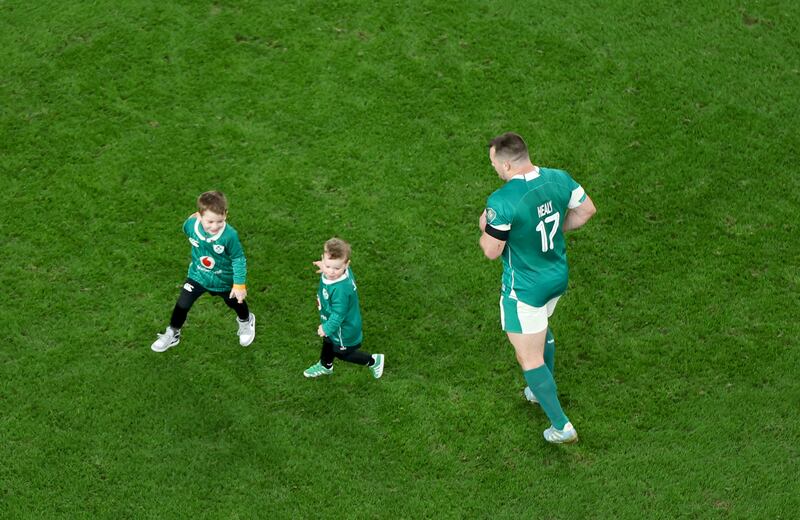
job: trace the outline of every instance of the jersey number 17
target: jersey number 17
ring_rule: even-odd
[[[541,248],[542,252],[546,252],[554,248],[553,240],[558,228],[560,219],[560,213],[554,213],[541,220],[535,229],[540,232],[541,240]],[[551,223],[553,224],[548,233],[546,224],[550,224]]]

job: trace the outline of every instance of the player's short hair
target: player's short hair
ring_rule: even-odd
[[[325,242],[324,247],[324,252],[330,259],[340,259],[349,260],[351,253],[351,247],[349,243],[337,237],[333,237]]]
[[[217,191],[209,191],[201,194],[197,199],[197,207],[200,214],[202,214],[207,210],[209,210],[220,215],[224,215],[227,214],[228,208],[228,203],[224,193]]]
[[[521,136],[512,132],[507,132],[492,139],[489,144],[490,150],[493,146],[495,150],[495,156],[501,160],[506,160],[512,162],[516,162],[522,160],[529,159],[529,154],[527,146],[525,142]]]

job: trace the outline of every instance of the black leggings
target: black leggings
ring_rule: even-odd
[[[246,301],[241,303],[234,298],[229,297],[231,291],[210,291],[194,280],[187,278],[172,313],[170,321],[170,326],[174,329],[180,329],[185,322],[189,311],[196,300],[206,292],[222,298],[228,307],[234,310],[240,320],[245,321],[249,319],[249,309]]]
[[[363,365],[372,365],[373,359],[370,354],[360,350],[361,344],[349,347],[341,347],[336,345],[327,337],[323,337],[320,359],[322,364],[327,367],[331,367],[335,358],[341,359],[348,362]]]

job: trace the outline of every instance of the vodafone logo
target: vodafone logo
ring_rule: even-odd
[[[214,258],[207,256],[203,256],[199,259],[200,265],[204,268],[209,269],[213,269],[215,265],[215,261]]]

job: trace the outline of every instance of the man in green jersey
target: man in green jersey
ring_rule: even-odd
[[[553,425],[543,432],[546,440],[555,443],[577,442],[577,432],[561,408],[553,376],[555,344],[548,323],[559,298],[567,289],[568,271],[564,232],[579,228],[589,220],[597,209],[581,187],[565,171],[532,165],[525,141],[518,134],[506,133],[490,141],[489,157],[493,167],[505,184],[488,197],[487,205],[479,220],[481,247],[488,258],[495,259],[502,256],[503,270],[500,305],[501,324],[514,348],[528,386],[525,392],[528,399],[541,405]]]
[[[320,319],[317,335],[322,337],[322,347],[319,361],[304,371],[304,376],[310,378],[332,374],[334,358],[369,367],[374,378],[381,378],[384,366],[384,354],[371,354],[361,351],[361,344],[363,339],[361,314],[355,277],[350,267],[351,247],[347,242],[338,238],[332,238],[325,243],[321,260],[313,263],[318,267],[321,274],[317,295],[317,301]]]
[[[197,200],[198,211],[192,215],[184,222],[183,229],[192,247],[188,276],[173,310],[169,325],[164,334],[158,334],[158,339],[150,346],[154,352],[163,352],[179,343],[181,329],[194,302],[205,292],[223,298],[227,306],[236,312],[238,319],[238,333],[240,345],[249,346],[255,338],[255,316],[250,312],[246,301],[246,259],[236,230],[226,222],[228,207],[227,200],[222,192],[212,191],[201,194]]]

